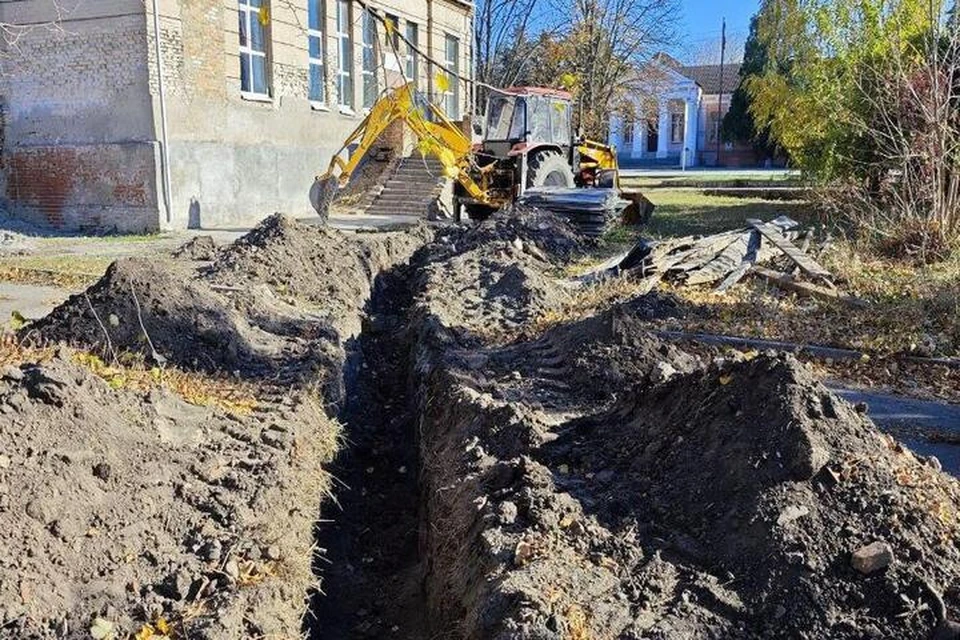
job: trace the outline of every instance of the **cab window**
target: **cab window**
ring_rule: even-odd
[[[552,100],[552,106],[551,120],[553,139],[554,142],[562,145],[569,145],[571,137],[570,110],[570,103],[560,100]]]
[[[552,141],[550,121],[550,105],[547,99],[540,97],[530,97],[528,101],[530,141],[535,142],[548,142]]]

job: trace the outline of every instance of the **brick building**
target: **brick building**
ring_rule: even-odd
[[[617,147],[622,165],[636,167],[757,166],[767,160],[758,156],[751,145],[725,142],[721,138],[722,120],[730,108],[732,94],[739,84],[740,64],[685,66],[668,55],[661,53],[642,69],[632,83],[628,101],[629,107],[611,116],[610,143]]]
[[[248,225],[277,210],[295,215],[309,214],[308,187],[386,84],[410,77],[456,120],[469,109],[469,90],[461,83],[438,82],[438,77],[455,73],[469,78],[471,67],[472,5],[465,0],[374,0],[361,4],[350,0],[19,0],[0,4],[0,21],[24,28],[15,46],[1,51],[0,94],[0,193],[5,207],[14,214],[65,229],[109,229],[132,231],[193,226],[216,227]],[[397,37],[390,48],[384,27],[369,11],[392,23],[395,32],[418,44],[421,55]]]

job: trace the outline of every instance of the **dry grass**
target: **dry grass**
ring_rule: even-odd
[[[105,381],[113,389],[131,389],[137,391],[148,391],[155,388],[167,388],[190,404],[215,407],[235,415],[247,415],[258,406],[253,387],[245,383],[172,368],[149,367],[139,358],[125,357],[113,364],[108,364],[96,355],[80,351],[70,351],[71,359]],[[22,343],[14,334],[7,333],[0,336],[0,366],[15,365],[30,362],[44,363],[54,357],[58,349],[50,346],[38,347]]]
[[[711,287],[663,287],[687,304],[687,312],[680,329],[855,349],[881,356],[904,354],[950,356],[960,355],[960,260],[922,267],[864,257],[843,243],[824,255],[823,263],[834,273],[842,289],[870,303],[861,309],[792,295],[760,280],[748,279],[724,294],[714,293]]]
[[[115,389],[133,389],[139,391],[147,391],[153,388],[167,388],[192,405],[216,407],[234,415],[247,415],[258,406],[252,385],[240,382],[172,368],[149,367],[139,358],[131,357],[121,358],[117,363],[107,364],[98,355],[82,352],[75,352],[72,357],[75,362],[84,366]]]
[[[808,203],[800,201],[786,201],[710,196],[694,191],[652,190],[645,194],[657,206],[648,226],[642,232],[649,237],[678,237],[690,235],[706,235],[746,226],[749,218],[769,220],[784,214],[801,222],[813,223],[818,221],[816,213]]]
[[[771,285],[749,278],[725,294],[714,294],[710,287],[668,289],[688,305],[688,314],[682,325],[674,328],[858,349],[881,355],[908,353],[950,356],[960,356],[960,254],[936,264],[922,265],[871,256],[853,243],[839,240],[819,259],[835,276],[841,289],[870,303],[866,309],[856,309],[790,295]],[[650,226],[643,234],[666,237],[718,232],[745,225],[747,218],[769,219],[783,213],[809,225],[818,222],[808,204],[793,202],[780,202],[707,196],[695,192],[659,190],[650,193],[658,207]],[[623,246],[633,236],[621,229],[607,238]]]
[[[48,286],[72,290],[83,289],[98,280],[113,259],[96,256],[82,256],[62,255],[40,256],[8,256],[0,258],[0,281],[41,286]]]

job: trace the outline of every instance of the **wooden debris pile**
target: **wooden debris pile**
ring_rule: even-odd
[[[652,290],[661,280],[676,285],[712,285],[717,292],[724,292],[747,276],[759,277],[785,290],[803,295],[860,306],[863,302],[845,294],[837,288],[830,273],[809,254],[813,236],[811,232],[800,232],[798,223],[785,216],[769,222],[750,220],[748,227],[703,237],[687,237],[660,242],[640,241],[614,269],[643,279],[647,291]]]

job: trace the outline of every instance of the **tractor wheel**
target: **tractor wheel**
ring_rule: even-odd
[[[599,188],[614,188],[616,185],[617,172],[613,170],[602,170],[597,174],[596,186]]]
[[[477,221],[483,221],[488,219],[496,210],[494,208],[478,204],[467,204],[463,205],[470,220]]]
[[[535,155],[529,159],[527,182],[527,187],[564,187],[571,188],[575,186],[573,172],[567,160],[561,153],[554,151],[546,151]]]

